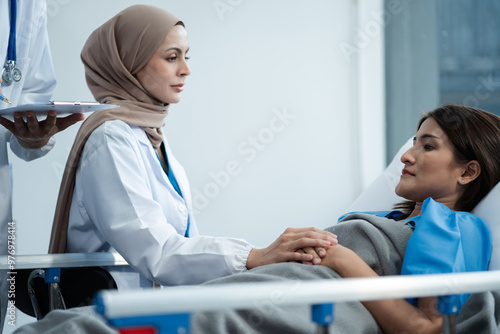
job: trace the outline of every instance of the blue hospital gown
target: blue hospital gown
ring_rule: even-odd
[[[428,197],[422,204],[421,215],[407,219],[408,223],[414,227],[414,231],[407,245],[403,263],[401,275],[411,275],[487,271],[491,253],[491,242],[490,231],[485,221],[469,212],[453,211],[443,204],[437,202]],[[378,211],[364,212],[374,215],[398,220],[403,214],[399,211]],[[459,299],[457,304],[460,310],[471,294],[457,295]],[[416,299],[407,299],[411,304],[416,304]],[[339,220],[348,215],[344,214]]]
[[[484,220],[468,212],[453,211],[444,205],[429,198],[424,201],[420,216],[414,217],[408,220],[413,222],[415,228],[413,234],[408,242],[403,262],[402,275],[432,274],[443,273],[455,273],[487,270],[490,258],[491,246],[490,231]],[[470,295],[460,295],[459,308],[461,308]]]

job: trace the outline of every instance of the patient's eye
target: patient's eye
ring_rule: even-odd
[[[435,148],[431,145],[429,144],[425,144],[423,145],[424,149],[424,150],[429,151],[434,149]]]

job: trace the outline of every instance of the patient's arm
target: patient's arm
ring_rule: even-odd
[[[437,304],[436,297],[419,298],[418,307],[415,307],[403,299],[392,299],[375,301],[363,302],[363,304],[373,316],[385,333],[440,333],[442,325],[442,317],[437,311]],[[378,276],[356,253],[349,249],[340,245],[336,245],[328,248],[322,264],[333,269],[344,278],[361,277],[376,277]]]

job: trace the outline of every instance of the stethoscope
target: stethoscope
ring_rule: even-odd
[[[11,24],[10,29],[9,39],[7,55],[7,60],[4,66],[2,73],[2,84],[6,86],[10,86],[13,82],[13,81],[18,82],[22,79],[22,73],[16,66],[16,29],[17,7],[17,0],[10,0],[10,20]]]

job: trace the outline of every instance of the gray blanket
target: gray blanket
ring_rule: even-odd
[[[400,273],[406,245],[412,232],[410,227],[401,222],[360,214],[347,216],[341,223],[327,229],[338,235],[340,243],[352,249],[380,275],[396,275]],[[193,314],[191,332],[195,334],[205,333],[209,334],[284,333],[316,333],[316,328],[311,321],[310,305],[277,306],[271,302],[251,310],[236,310],[224,312],[206,312]],[[220,284],[231,284],[243,282],[258,282],[329,279],[341,279],[336,272],[324,266],[310,266],[294,263],[282,263],[259,267],[244,273],[210,281],[205,285]],[[43,320],[19,329],[18,333],[117,333],[104,324],[101,318],[92,313],[91,308],[83,308],[76,311],[53,311]],[[457,327],[458,333],[498,333],[500,317],[500,291],[472,294],[457,318],[458,323]],[[335,304],[334,322],[331,326],[331,333],[382,333],[374,319],[360,302]]]
[[[412,233],[411,228],[404,223],[365,214],[353,214],[346,217],[338,224],[327,229],[338,236],[339,243],[353,250],[379,275],[396,275],[400,273],[406,245]],[[205,312],[198,314],[194,314],[192,324],[192,333],[310,333],[315,333],[317,329],[311,321],[311,311],[309,305],[298,305],[284,306],[273,305],[271,301],[265,308],[249,310],[238,310],[223,312]],[[253,269],[245,273],[222,278],[211,281],[205,284],[229,284],[241,282],[283,281],[298,280],[337,279],[341,278],[336,272],[325,266],[311,266],[294,263],[278,263]],[[375,320],[360,302],[336,303],[334,315],[335,320],[332,326],[331,333],[382,333]]]

